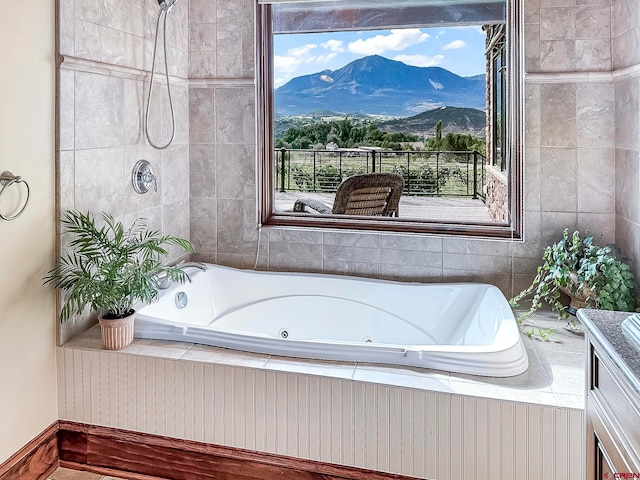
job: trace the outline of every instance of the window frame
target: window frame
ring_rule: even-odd
[[[271,4],[256,4],[256,19],[256,86],[258,173],[258,220],[262,226],[269,227],[329,228],[368,231],[377,231],[381,233],[405,233],[450,235],[500,239],[523,240],[523,217],[524,206],[523,189],[523,134],[524,130],[523,97],[523,81],[522,0],[507,1],[507,72],[508,84],[506,101],[508,105],[507,144],[509,158],[506,174],[508,178],[508,199],[511,222],[506,224],[488,223],[438,222],[416,219],[335,215],[322,215],[281,212],[274,212],[275,197],[274,126],[273,49]]]

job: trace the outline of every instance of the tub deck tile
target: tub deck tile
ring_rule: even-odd
[[[272,356],[263,367],[267,370],[271,370],[312,375],[335,378],[348,379],[352,379],[356,369],[356,362],[346,362],[323,360],[302,359],[289,357]]]
[[[451,391],[450,376],[447,372],[441,372],[425,369],[419,369],[411,370],[410,367],[401,367],[385,366],[370,364],[358,364],[356,368],[353,380],[363,382],[413,388],[424,390],[447,393]]]
[[[411,388],[419,390],[515,401],[568,408],[584,409],[584,337],[564,329],[564,323],[558,320],[553,312],[537,312],[528,320],[529,324],[542,329],[552,327],[556,333],[547,341],[533,340],[523,335],[523,339],[529,358],[530,366],[526,373],[513,377],[495,378],[459,374],[413,367],[316,360],[265,355],[189,343],[135,339],[132,345],[114,354],[134,355],[170,359],[178,361],[243,367],[267,371],[295,373],[360,382]],[[95,326],[66,343],[63,348],[82,350],[101,350],[99,326]]]
[[[222,348],[203,345],[194,344],[180,356],[180,360],[219,364],[260,369],[264,368],[270,357],[269,355],[259,354]]]

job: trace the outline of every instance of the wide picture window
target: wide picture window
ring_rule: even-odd
[[[258,34],[261,177],[261,223],[268,225],[350,228],[404,232],[449,233],[489,237],[516,238],[521,237],[521,83],[519,51],[519,5],[503,0],[343,1],[271,1],[258,4]]]

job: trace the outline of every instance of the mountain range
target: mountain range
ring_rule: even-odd
[[[424,112],[414,116],[385,121],[378,124],[379,128],[384,131],[395,132],[399,132],[417,135],[425,135],[434,136],[436,124],[442,121],[442,133],[445,134],[450,132],[457,133],[464,133],[479,137],[485,136],[486,122],[486,116],[485,112],[477,109],[446,106]]]
[[[358,59],[337,70],[327,70],[294,78],[275,90],[275,117],[302,115],[313,110],[329,110],[346,114],[357,113],[398,116],[405,117],[446,105],[456,107],[482,109],[486,108],[486,85],[483,74],[470,77],[462,77],[440,67],[417,67],[376,55],[372,55]]]

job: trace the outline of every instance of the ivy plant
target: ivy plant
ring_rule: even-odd
[[[536,275],[531,285],[509,301],[513,308],[518,307],[520,302],[527,297],[531,297],[531,308],[517,318],[520,324],[546,302],[558,313],[559,319],[569,319],[570,315],[560,300],[562,291],[574,294],[581,292],[585,294],[588,307],[605,310],[628,311],[635,311],[635,285],[632,273],[619,248],[614,245],[597,246],[591,236],[582,237],[577,230],[570,237],[567,229],[565,229],[561,240],[545,248],[542,265],[538,267]]]

